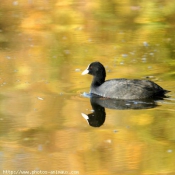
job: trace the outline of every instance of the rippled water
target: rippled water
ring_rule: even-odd
[[[124,175],[161,174],[171,175],[175,174],[174,162],[175,158],[175,104],[174,57],[175,53],[174,24],[173,12],[169,10],[172,4],[157,3],[150,1],[142,3],[133,3],[129,2],[123,3],[118,1],[110,2],[49,1],[40,2],[29,1],[25,2],[19,1],[6,1],[1,4],[0,11],[1,18],[0,23],[0,112],[0,168],[1,174],[31,174],[70,174],[107,175],[120,174]],[[166,89],[172,91],[168,94],[169,98],[161,100],[147,101],[121,101],[99,98],[89,98],[88,94],[92,78],[90,75],[82,76],[81,72],[92,62],[98,60],[105,65],[107,72],[107,79],[118,78],[149,79],[157,83]]]

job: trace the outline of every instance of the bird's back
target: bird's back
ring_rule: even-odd
[[[133,79],[135,80],[123,79],[112,79],[104,82],[104,83],[97,87],[91,87],[91,93],[92,93],[105,97],[109,98],[122,99],[137,99],[152,98],[158,96],[164,95],[167,91],[165,90],[155,83],[151,81],[147,80],[141,80]]]

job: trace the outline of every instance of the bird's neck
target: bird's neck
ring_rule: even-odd
[[[105,82],[105,78],[100,77],[96,78],[98,77],[94,77],[92,82],[91,85],[91,86],[95,87],[93,86],[99,86]]]

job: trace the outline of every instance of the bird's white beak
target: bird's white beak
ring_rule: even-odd
[[[90,73],[89,72],[89,70],[87,69],[83,71],[82,74],[83,75]]]
[[[89,64],[87,68],[86,69],[86,71],[85,69],[82,73],[82,75],[84,75],[89,73],[88,67],[89,69]]]

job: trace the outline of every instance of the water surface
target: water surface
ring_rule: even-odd
[[[175,175],[175,168],[174,164],[175,156],[175,78],[175,39],[173,2],[160,1],[160,3],[150,1],[138,3],[134,2],[106,1],[101,2],[71,1],[25,1],[7,1],[1,2],[0,13],[0,114],[0,171],[4,174],[11,172],[27,171],[33,173],[40,170],[49,174],[54,171],[58,174],[62,173],[66,174],[111,175],[121,174],[126,175],[165,175]],[[153,101],[144,108],[135,109],[130,108],[135,102],[124,103],[125,108],[113,108],[108,106],[101,109],[106,118],[98,127],[91,126],[80,114],[92,114],[94,111],[89,98],[83,96],[83,92],[88,93],[92,78],[90,75],[82,76],[81,72],[92,62],[98,60],[105,65],[107,72],[107,79],[116,78],[128,78],[149,79],[156,82],[164,88],[171,91],[166,99]]]

